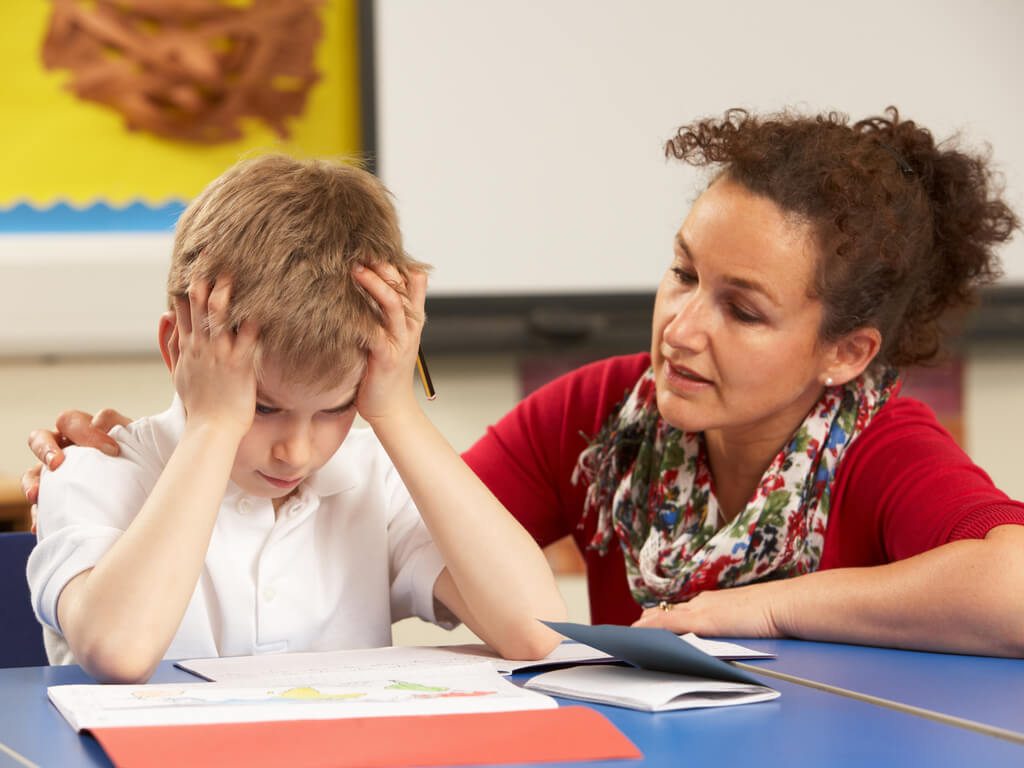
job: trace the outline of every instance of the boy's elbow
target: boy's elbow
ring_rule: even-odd
[[[526,648],[524,654],[518,657],[524,660],[539,660],[544,658],[554,651],[561,642],[561,636],[549,630],[548,631],[533,638]]]
[[[503,658],[529,661],[534,661],[542,659],[549,655],[562,641],[562,636],[536,619],[532,619],[525,623],[525,630],[517,633],[500,643],[500,647],[494,648]],[[556,620],[565,620],[563,615]]]
[[[72,649],[81,667],[95,680],[102,683],[139,684],[147,682],[155,671],[161,659],[149,649],[137,647],[137,643],[122,643],[113,638],[105,637],[85,644],[79,649]]]

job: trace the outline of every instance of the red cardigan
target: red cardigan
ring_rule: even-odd
[[[957,539],[983,537],[992,527],[1008,523],[1024,524],[1024,504],[1008,499],[969,458],[938,423],[928,406],[910,398],[892,398],[846,452],[838,472],[820,568],[867,566],[903,559]],[[647,353],[601,360],[564,375],[527,397],[463,455],[466,461],[543,547],[568,534],[573,536],[586,561],[592,623],[628,624],[641,613],[628,589],[621,549],[612,545],[604,557],[586,547],[595,530],[596,515],[579,525],[586,487],[571,484],[571,476],[580,452],[651,363]]]

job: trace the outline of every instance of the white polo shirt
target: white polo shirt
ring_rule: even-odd
[[[411,615],[450,627],[455,620],[442,605],[443,619],[436,619],[432,589],[444,563],[396,470],[370,429],[353,429],[328,464],[301,484],[276,517],[271,500],[247,495],[231,482],[221,506],[196,589],[165,658],[172,659],[298,651],[379,647],[391,644],[391,623]],[[185,428],[184,410],[177,397],[168,411],[111,432],[121,445],[121,456],[112,458],[96,450],[71,447],[57,472],[43,472],[38,503],[38,545],[29,558],[28,575],[34,611],[46,628],[47,650],[51,664],[75,663],[58,626],[56,611],[59,593],[72,577],[95,565],[133,520],[151,491]]]

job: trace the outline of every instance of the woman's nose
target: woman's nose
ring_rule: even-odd
[[[706,296],[702,292],[698,291],[681,300],[675,307],[671,308],[672,314],[663,332],[663,339],[670,347],[684,349],[698,353],[707,347],[712,319],[711,308]]]

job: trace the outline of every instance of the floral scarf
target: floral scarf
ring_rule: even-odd
[[[845,451],[899,386],[896,371],[887,370],[877,377],[865,374],[843,386],[830,386],[768,468],[746,508],[729,523],[719,527],[719,506],[714,494],[703,434],[681,431],[667,424],[658,413],[653,370],[648,369],[579,458],[572,480],[589,482],[583,516],[597,512],[599,522],[590,547],[604,554],[615,535],[624,554],[630,589],[635,600],[643,606],[688,599],[701,591],[802,574],[816,570],[821,557],[836,470]]]

